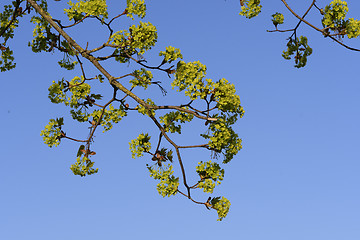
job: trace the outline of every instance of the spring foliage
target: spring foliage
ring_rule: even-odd
[[[141,133],[128,143],[132,158],[142,158],[152,178],[158,181],[157,190],[161,196],[183,196],[195,203],[217,211],[219,222],[229,213],[230,202],[227,198],[219,196],[207,198],[224,179],[224,165],[230,162],[242,148],[242,142],[235,130],[234,126],[245,113],[234,85],[224,78],[216,80],[207,77],[207,66],[199,61],[184,62],[181,50],[171,45],[152,56],[160,57],[160,62],[143,57],[156,45],[158,37],[157,28],[152,23],[138,20],[146,17],[146,5],[144,0],[123,0],[125,7],[117,15],[112,16],[108,13],[109,5],[105,0],[83,0],[69,1],[61,20],[51,18],[46,0],[16,0],[5,6],[0,15],[0,49],[1,53],[0,70],[7,71],[16,67],[13,51],[7,44],[14,36],[15,30],[23,16],[30,15],[30,22],[34,24],[33,38],[28,44],[33,52],[56,53],[59,58],[57,62],[60,68],[70,71],[76,71],[70,79],[60,78],[53,80],[48,89],[48,97],[53,104],[62,104],[69,109],[69,119],[65,116],[50,120],[40,134],[49,147],[59,146],[63,140],[73,141],[75,145],[74,163],[69,167],[73,173],[82,177],[99,172],[93,160],[96,154],[92,149],[96,146],[94,138],[100,125],[104,132],[113,130],[122,119],[130,116],[146,118],[153,122],[158,133],[155,137],[147,133]],[[360,35],[360,22],[354,18],[346,19],[348,8],[346,1],[334,0],[323,9],[319,9],[322,16],[321,24],[324,28],[320,30],[325,37],[334,38],[344,37],[355,38]],[[94,32],[96,27],[103,28],[109,32],[108,37],[99,47],[91,49],[78,43],[67,34],[69,28],[77,29],[82,22],[90,20],[94,22]],[[285,59],[294,59],[296,68],[304,67],[312,51],[305,36],[296,37],[297,26],[290,37],[283,55]],[[183,95],[184,103],[180,105],[163,104],[160,97],[154,100],[157,93],[154,88],[160,88],[162,94],[168,93],[166,86],[159,81],[154,81],[155,72],[171,79],[171,88]],[[204,156],[193,171],[196,178],[189,178],[185,173],[181,152],[184,147],[195,151],[199,148],[208,150],[208,154]],[[198,145],[177,144],[173,139],[174,134],[181,134],[185,124],[199,133]],[[250,19],[260,14],[262,7],[259,0],[241,0],[241,15]],[[83,138],[69,137],[69,131],[64,122],[72,119],[90,132]],[[132,62],[136,67],[123,76],[113,76],[105,68],[102,62],[121,64],[124,70]],[[278,32],[278,25],[286,23],[283,13],[276,12],[271,19]],[[83,61],[89,61],[99,71],[94,75],[88,74]],[[194,199],[191,193],[197,189],[207,195],[199,201]],[[119,17],[127,18],[134,23],[124,27],[119,22],[115,23]],[[203,122],[202,129],[193,123],[195,119]],[[100,90],[109,88],[113,94]],[[101,84],[102,88],[94,87]],[[146,92],[146,97],[141,94]]]
[[[352,18],[347,19],[346,16],[349,10],[347,2],[339,0],[333,0],[323,8],[316,5],[315,0],[311,3],[309,10],[316,7],[319,11],[320,17],[322,14],[322,18],[318,20],[323,26],[322,30],[307,23],[305,23],[314,28],[325,36],[330,38],[344,46],[350,49],[352,49],[343,43],[340,39],[346,36],[350,39],[353,38],[357,38],[360,34],[360,21],[356,19]],[[302,36],[298,37],[296,36],[300,23],[305,24],[302,18],[296,27],[285,30],[278,29],[278,25],[286,23],[284,15],[278,12],[272,14],[272,21],[276,29],[268,32],[292,32],[291,36],[288,39],[287,46],[286,44],[287,49],[283,51],[282,57],[287,60],[294,59],[296,69],[306,66],[308,58],[313,52],[312,48],[309,46],[307,36]],[[241,7],[242,5],[240,15],[242,15],[249,19],[257,16],[261,11],[262,6],[260,4],[260,0],[240,0]],[[282,0],[282,1],[291,12],[292,10],[286,2]],[[360,51],[358,48],[354,50]],[[304,18],[307,17],[305,13]],[[298,14],[297,18],[300,18]]]
[[[206,201],[197,201],[192,198],[191,192],[197,189],[203,190],[206,194],[212,194],[215,188],[224,178],[224,171],[220,164],[230,162],[241,148],[241,140],[232,128],[236,121],[243,116],[244,112],[234,86],[226,79],[213,80],[206,77],[206,66],[199,61],[185,62],[180,49],[170,46],[155,54],[162,58],[159,64],[149,65],[152,60],[146,59],[142,56],[156,45],[158,35],[156,27],[149,22],[134,19],[146,17],[146,3],[142,0],[126,0],[126,6],[120,14],[112,18],[107,11],[109,7],[105,0],[90,0],[68,1],[68,8],[64,9],[64,19],[56,20],[51,18],[45,0],[29,1],[18,17],[28,14],[32,14],[30,22],[34,23],[33,38],[28,44],[34,52],[59,52],[61,56],[57,62],[60,67],[69,71],[81,71],[81,75],[76,74],[70,79],[64,78],[53,80],[48,89],[48,97],[53,104],[61,104],[68,108],[70,119],[83,125],[89,132],[85,138],[74,138],[64,122],[70,120],[66,116],[50,120],[41,133],[45,144],[51,147],[58,147],[64,139],[74,141],[77,146],[76,156],[70,170],[76,175],[83,177],[97,173],[99,169],[95,167],[94,137],[99,127],[103,126],[103,132],[112,130],[116,124],[120,124],[122,119],[131,115],[147,117],[153,121],[160,134],[158,140],[147,133],[141,133],[128,143],[132,158],[143,158],[151,177],[158,181],[156,189],[161,196],[182,195],[196,203],[216,210],[221,221],[229,211],[230,203],[225,197],[211,197]],[[218,163],[210,160],[201,163],[194,169],[198,178],[190,179],[186,177],[180,154],[181,147],[172,140],[173,134],[182,134],[183,125],[190,125],[194,118],[204,122],[203,129],[198,129],[199,144],[187,148],[205,148],[210,152],[205,158],[223,160]],[[109,36],[100,47],[93,49],[81,48],[74,40],[70,41],[66,32],[68,28],[75,28],[88,19],[98,20],[99,27],[103,27],[109,31]],[[162,105],[158,97],[155,103],[152,96],[156,96],[153,86],[159,87],[164,95],[168,92],[160,81],[154,81],[154,71],[159,72],[172,79],[171,87],[184,95],[185,105]],[[122,76],[114,77],[100,67],[98,74],[89,77],[83,63],[85,58],[96,66],[100,66],[102,61],[114,62],[126,66],[132,62],[139,67]],[[4,44],[13,37],[14,31],[18,24],[18,19],[12,20],[13,12],[20,8],[23,1],[17,1],[5,7],[1,16]],[[2,52],[1,71],[9,70],[15,66],[10,48],[6,47]],[[129,26],[115,29],[113,22],[120,17],[127,17],[135,22]],[[106,85],[114,92],[110,96],[98,90],[97,84]],[[137,88],[150,93],[147,98],[133,94]],[[62,30],[54,29],[55,24]],[[184,185],[180,186],[181,178]],[[207,106],[199,109],[200,105]],[[170,147],[163,147],[167,143]],[[193,181],[192,185],[186,183]],[[178,169],[173,168],[177,165]]]
[[[242,6],[241,7],[241,12],[238,14],[244,16],[249,19],[258,16],[261,11],[262,7],[262,5],[260,5],[260,0],[243,0],[245,1],[240,1]]]

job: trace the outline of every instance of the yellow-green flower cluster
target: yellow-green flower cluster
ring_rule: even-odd
[[[124,47],[130,45],[130,33],[126,30],[120,30],[111,35],[112,43],[113,44],[117,45],[121,47]]]
[[[211,200],[211,204],[213,207],[213,208],[217,210],[218,216],[219,218],[216,220],[221,221],[227,216],[227,215],[229,211],[231,204],[229,200],[224,197],[223,196],[220,200],[220,197],[216,197]]]
[[[135,139],[131,140],[130,144],[129,142],[130,148],[130,150],[132,154],[132,158],[140,157],[144,155],[142,154],[145,152],[149,152],[151,148],[150,138],[152,138],[147,134],[142,133]]]
[[[164,115],[165,116],[160,116],[160,122],[164,124],[164,127],[166,132],[171,131],[169,132],[174,133],[176,132],[180,134],[181,134],[181,125],[175,125],[175,122],[185,123],[186,122],[190,122],[193,118],[194,116],[191,114],[178,111],[174,111],[176,112],[170,112]]]
[[[65,85],[64,79],[61,80],[57,82],[53,81],[52,82],[53,84],[48,88],[49,94],[48,96],[51,102],[54,103],[60,103],[64,102],[66,98],[66,94],[64,93]]]
[[[35,27],[33,31],[33,35],[34,39],[32,41],[30,45],[30,43],[27,45],[31,46],[33,52],[38,53],[36,52],[47,51],[49,50],[49,46],[47,44],[48,40],[48,36],[50,39],[50,31],[51,27],[49,23],[44,19],[40,17],[36,16],[33,16],[30,21],[31,22],[35,24]],[[51,36],[54,37],[56,36]]]
[[[271,16],[273,17],[272,20],[272,21],[276,28],[278,26],[276,25],[283,24],[284,22],[284,18],[283,14],[277,12]]]
[[[157,36],[158,38],[156,27],[150,23],[145,23],[140,21],[140,25],[137,26],[133,25],[129,28],[129,30],[131,34],[131,47],[139,50],[138,52],[139,54],[143,54],[152,47],[154,46],[157,41]]]
[[[347,13],[349,9],[347,5],[347,2],[339,0],[333,0],[330,4],[326,6],[324,12],[324,16],[322,20],[322,23],[325,28],[328,28],[341,36],[347,35],[349,39],[358,37],[360,34],[360,21],[352,18],[345,20]]]
[[[121,56],[117,60],[121,62],[125,62],[126,60],[120,58],[129,58],[127,55],[133,55],[136,48],[139,54],[143,54],[154,46],[157,41],[157,31],[155,26],[150,23],[145,23],[140,21],[140,25],[132,25],[129,29],[129,31],[125,30],[121,30],[115,33],[111,36],[112,44],[120,46],[117,53]],[[128,53],[123,56],[120,54],[124,52]]]
[[[153,47],[157,41],[157,31],[155,26],[150,23],[145,23],[140,21],[140,25],[132,25],[129,29],[129,31],[125,30],[121,30],[111,35],[112,44],[119,46],[113,54],[116,55],[115,60],[123,63],[128,62],[130,57],[136,53],[141,55],[145,53],[145,52]]]
[[[155,116],[155,110],[152,109],[148,110],[145,106],[141,105],[138,105],[137,108],[138,112],[144,115],[148,115],[149,117],[149,110],[151,114],[153,116]],[[146,101],[146,103],[147,103],[152,106],[155,106],[155,104],[152,100],[148,98]]]
[[[70,113],[73,119],[78,121],[79,122],[85,122],[89,120],[90,114],[86,111],[86,107],[85,109],[83,108],[81,108],[76,110],[72,109],[71,108]]]
[[[355,38],[359,36],[360,34],[360,21],[352,18],[351,18],[347,21],[346,28],[346,32],[349,39],[351,38]]]
[[[101,15],[103,19],[108,17],[107,7],[106,0],[91,0],[85,1],[81,0],[75,3],[71,1],[68,2],[68,3],[70,7],[69,9],[64,9],[64,11],[67,15],[69,19],[70,20],[74,19],[76,21],[80,20],[82,18],[86,15],[91,16],[95,16],[100,17]]]
[[[109,130],[113,128],[113,123],[115,124],[122,120],[123,117],[127,115],[127,113],[121,105],[119,108],[115,108],[112,104],[110,104],[107,109],[101,110],[96,110],[91,113],[90,116],[92,116],[94,121],[97,122],[101,115],[102,113],[102,119],[101,117],[100,125],[104,127],[104,132]]]
[[[185,90],[185,95],[190,97],[191,101],[197,99],[198,97],[203,98],[207,95],[206,89],[203,80],[206,74],[206,66],[200,63],[199,61],[186,63],[183,61],[179,61],[177,65],[177,69],[175,74],[175,78],[171,85],[174,89],[174,87],[178,87],[178,91],[182,91]]]
[[[230,84],[226,79],[223,78],[214,84],[214,95],[217,102],[217,106],[221,111],[226,112],[239,113],[241,118],[245,112],[240,104],[240,97],[234,93],[236,93],[236,92],[234,84]]]
[[[183,57],[181,53],[180,49],[171,46],[167,46],[165,51],[161,51],[159,54],[159,56],[164,56],[164,61],[170,63],[180,58],[181,60]]]
[[[74,175],[79,175],[82,177],[93,174],[98,172],[98,168],[94,169],[93,168],[94,162],[91,161],[88,157],[84,156],[83,157],[79,156],[78,156],[76,160],[76,163],[72,164],[70,168],[73,171]]]
[[[127,12],[127,16],[134,20],[133,15],[133,14],[136,15],[141,18],[144,18],[146,14],[146,5],[144,0],[127,0],[127,6],[126,10]]]
[[[241,7],[241,9],[242,11],[238,14],[244,16],[249,19],[258,15],[261,11],[262,5],[260,5],[260,0],[245,0],[244,2],[244,6]]]
[[[74,107],[76,108],[79,104],[79,100],[84,100],[90,93],[91,87],[90,85],[86,83],[81,83],[83,82],[83,78],[82,76],[80,80],[80,77],[76,76],[69,82],[70,90],[70,91],[72,94],[67,100],[64,105],[68,105],[73,108]]]
[[[224,175],[224,169],[221,169],[220,165],[216,163],[214,163],[210,161],[206,162],[202,162],[197,163],[200,164],[196,167],[196,171],[199,175],[201,179],[199,182],[198,187],[203,189],[204,192],[213,193],[213,191],[217,183],[219,185],[223,179]]]
[[[160,180],[160,183],[157,184],[157,189],[160,195],[164,197],[167,196],[169,197],[176,194],[179,184],[179,178],[175,178],[173,174],[172,165],[168,164],[168,166],[163,168],[159,168],[155,169],[154,167],[148,167],[148,169],[150,173],[150,177],[154,178],[156,180]]]
[[[52,103],[63,103],[67,106],[69,106],[72,108],[77,108],[80,104],[79,100],[85,100],[88,95],[90,94],[91,86],[88,84],[83,82],[83,79],[80,79],[80,77],[76,76],[69,82],[67,87],[63,79],[57,82],[53,81],[52,83],[53,83],[49,88],[49,94],[48,96]],[[71,93],[71,96],[67,97],[65,93],[65,89],[69,89]]]
[[[212,134],[211,135],[207,134],[202,134],[200,135],[206,139],[210,139],[208,146],[216,152],[224,154],[224,158],[223,163],[227,163],[231,161],[234,156],[240,151],[242,147],[241,142],[242,142],[232,128],[231,125],[235,123],[237,119],[237,114],[230,116],[223,114],[219,116],[217,115],[212,116],[218,119],[217,121],[210,123],[209,129]]]
[[[91,115],[96,122],[102,115],[100,125],[104,127],[104,131],[108,131],[113,127],[112,123],[118,123],[123,117],[127,115],[125,108],[121,106],[117,108],[110,104],[107,109],[105,109],[103,115],[102,113],[102,109],[95,110],[91,113],[87,113],[88,106],[92,106],[92,101],[98,100],[103,97],[99,94],[90,94],[91,88],[89,84],[85,83],[78,77],[74,77],[69,83],[65,83],[64,79],[57,82],[53,81],[53,84],[49,88],[49,99],[54,103],[63,103],[67,106],[74,108],[70,110],[73,119],[82,122],[88,121]],[[70,90],[71,95],[67,96],[65,92]]]
[[[147,70],[143,68],[139,69],[141,70],[135,70],[132,74],[135,78],[129,81],[132,85],[132,87],[139,86],[144,87],[146,90],[151,83],[151,79],[152,81],[153,76],[152,72]]]
[[[40,136],[43,136],[43,140],[45,144],[47,144],[50,148],[54,146],[58,146],[60,143],[60,139],[62,134],[61,131],[61,127],[63,124],[63,118],[58,118],[60,119],[50,119],[49,124],[45,126],[45,129],[41,131]]]
[[[348,11],[349,10],[346,2],[344,1],[339,0],[335,0],[325,7],[324,16],[322,20],[322,23],[324,27],[329,27],[333,29],[340,27],[344,22],[346,15]]]

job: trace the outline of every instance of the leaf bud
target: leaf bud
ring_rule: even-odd
[[[22,12],[23,8],[22,10],[22,7],[19,7],[17,10],[16,16],[21,16]]]

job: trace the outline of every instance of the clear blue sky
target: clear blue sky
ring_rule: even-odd
[[[52,81],[79,75],[80,71],[66,72],[58,67],[56,62],[62,57],[57,54],[35,54],[26,46],[32,35],[32,25],[23,21],[11,45],[15,50],[17,69],[0,74],[0,99],[1,105],[0,136],[1,161],[0,182],[0,240],[146,239],[184,239],[309,240],[360,240],[360,156],[360,112],[359,53],[347,50],[304,25],[297,34],[308,36],[309,44],[314,50],[305,69],[295,69],[292,61],[285,61],[281,56],[286,44],[287,33],[267,33],[265,29],[273,29],[270,15],[277,11],[285,14],[285,28],[292,28],[297,22],[279,1],[264,1],[263,13],[250,21],[238,15],[240,10],[239,1],[229,0],[206,1],[202,0],[162,1],[149,1],[146,20],[157,26],[159,39],[152,55],[169,45],[180,48],[186,61],[199,60],[208,67],[208,77],[214,79],[225,78],[234,83],[246,112],[235,128],[243,141],[243,149],[225,169],[225,179],[214,195],[224,195],[232,202],[231,209],[225,221],[217,222],[217,214],[191,202],[179,195],[163,199],[156,191],[156,181],[150,178],[146,167],[147,159],[132,159],[127,143],[141,132],[155,133],[155,128],[151,123],[135,117],[125,119],[109,133],[97,133],[94,146],[96,166],[100,169],[98,174],[83,178],[73,175],[69,168],[74,161],[78,145],[64,140],[59,147],[52,149],[43,144],[40,132],[51,118],[65,116],[65,127],[72,136],[87,137],[86,126],[73,124],[66,109],[49,101],[47,88]],[[83,24],[81,30],[68,32],[85,46],[84,42],[102,38],[102,32],[95,30],[92,24]],[[184,152],[185,163],[190,173],[198,161],[210,158],[206,152]],[[349,17],[360,18],[360,1],[349,0]],[[54,19],[60,14],[67,3],[50,1],[50,11],[54,10]],[[113,15],[123,11],[125,1],[108,1]],[[108,64],[109,71],[114,74],[126,73],[127,65]],[[189,127],[177,140],[181,143],[192,141],[194,132]],[[293,0],[288,3],[302,13],[310,2]],[[313,9],[308,18],[317,26],[321,26],[320,17]],[[158,94],[157,101],[177,101],[170,97],[161,97],[157,88],[152,93]],[[119,29],[129,27],[129,21],[118,20]],[[360,49],[359,39],[344,42]],[[159,74],[159,81],[168,82],[167,76]],[[320,0],[316,3],[322,7],[330,1]],[[199,200],[206,199],[208,195],[197,194]],[[98,73],[90,67],[89,73]],[[90,47],[98,46],[90,42]]]

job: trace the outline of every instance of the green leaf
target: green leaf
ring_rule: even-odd
[[[85,146],[83,145],[81,145],[78,150],[77,155],[77,157],[80,157],[83,153],[84,149],[85,151]]]
[[[262,6],[260,4],[260,0],[244,0],[244,6],[241,7],[241,12],[238,14],[244,16],[249,19],[250,19],[257,16],[261,11]]]

